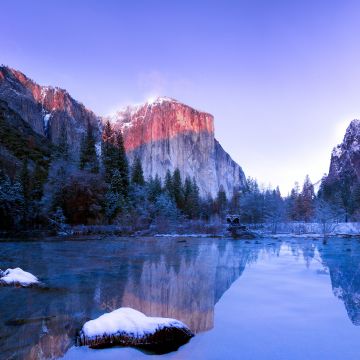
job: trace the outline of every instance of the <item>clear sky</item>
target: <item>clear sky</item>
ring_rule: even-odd
[[[332,147],[341,141],[347,125],[351,119],[360,117],[360,1],[302,0],[179,1],[99,1],[58,1],[2,0],[0,4],[0,62],[20,70],[41,84],[59,86],[68,90],[72,96],[100,115],[107,114],[128,103],[137,103],[155,95],[170,96],[214,115],[216,136],[226,150],[243,168],[247,176],[255,177],[264,184],[279,185],[284,196],[296,180],[302,182],[307,173],[315,183],[328,169]]]

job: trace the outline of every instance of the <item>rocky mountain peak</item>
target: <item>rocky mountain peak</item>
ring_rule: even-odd
[[[142,104],[132,106],[128,106],[120,110],[110,117],[106,118],[112,122],[116,128],[120,130],[124,133],[125,141],[125,146],[128,151],[133,150],[142,145],[151,141],[157,141],[173,137],[179,134],[189,132],[202,133],[200,132],[214,133],[214,120],[213,116],[207,113],[196,110],[189,106],[169,97],[162,96],[151,99]]]
[[[158,175],[164,179],[167,170],[173,171],[177,167],[184,176],[194,177],[198,184],[202,195],[210,194],[216,196],[219,186],[223,187],[228,196],[232,196],[233,188],[241,188],[245,183],[245,177],[241,169],[223,149],[214,137],[214,118],[211,114],[197,110],[172,98],[163,96],[148,100],[142,104],[123,108],[112,116],[104,119],[111,121],[116,129],[122,131],[124,138],[124,144],[131,163],[136,156],[141,159],[146,177]]]
[[[336,146],[332,151],[330,167],[329,172],[329,176],[334,177],[338,177],[344,172],[351,173],[355,172],[360,178],[360,120],[354,119],[356,120],[352,120],[347,129],[342,143]]]
[[[214,118],[211,114],[198,110],[169,97],[161,96],[150,99],[144,103],[123,108],[112,116],[101,118],[97,116],[83,105],[72,98],[66,90],[56,87],[39,85],[21,72],[5,66],[0,66],[0,100],[5,101],[10,110],[18,114],[36,133],[46,137],[54,143],[58,143],[61,131],[65,127],[71,152],[74,158],[78,157],[80,144],[89,123],[93,126],[95,138],[99,141],[96,148],[100,148],[100,143],[102,123],[107,120],[111,121],[115,130],[121,130],[124,137],[124,144],[131,164],[137,156],[142,162],[145,177],[159,175],[163,180],[168,169],[173,172],[177,167],[184,178],[189,177],[195,179],[203,196],[209,194],[215,197],[220,187],[223,187],[227,195],[231,196],[234,188],[241,188],[246,184],[245,176],[242,170],[223,149],[214,137]]]
[[[88,122],[100,133],[100,118],[82,104],[71,97],[67,91],[58,87],[46,86],[41,86],[21,72],[6,66],[0,66],[0,99],[6,101],[10,108],[21,116],[32,128],[38,134],[47,136],[52,142],[57,143],[62,126],[65,126],[70,147],[74,150],[74,154],[78,153],[80,143]]]

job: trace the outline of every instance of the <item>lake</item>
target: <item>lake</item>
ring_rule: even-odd
[[[195,238],[141,238],[93,237],[77,239],[47,239],[40,241],[15,241],[0,242],[0,268],[19,267],[36,275],[45,284],[45,288],[25,288],[0,287],[0,359],[51,359],[63,357],[67,359],[251,359],[360,359],[360,240],[332,238],[326,244],[316,239],[287,238],[250,240]],[[74,347],[75,335],[84,322],[122,306],[129,306],[152,316],[173,317],[186,323],[197,335],[177,351],[163,355],[149,355],[132,348],[117,348],[101,350]]]

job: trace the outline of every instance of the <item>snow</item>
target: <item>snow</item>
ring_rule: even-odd
[[[144,314],[131,308],[124,307],[105,314],[94,320],[91,320],[85,323],[82,329],[82,334],[91,339],[98,337],[96,336],[111,335],[119,333],[126,333],[136,338],[140,338],[148,334],[152,334],[165,327],[171,327],[186,328],[186,325],[177,320],[168,318],[152,317],[148,317]]]
[[[46,132],[48,129],[50,118],[51,118],[51,114],[45,114],[43,119],[44,121],[44,128]]]
[[[30,286],[28,285],[39,283],[39,279],[30,273],[25,271],[24,272],[21,268],[17,268],[11,269],[10,268],[3,272],[2,277],[0,277],[0,281],[9,285],[14,285],[19,284],[23,286]]]
[[[286,237],[290,235],[296,237],[323,237],[323,224],[319,223],[290,222],[288,223],[279,223],[277,226],[277,233],[275,237],[282,236]],[[327,234],[333,236],[339,236],[343,235],[354,236],[360,236],[360,222],[336,223],[331,223],[329,222],[326,227],[327,227]],[[264,224],[263,228],[258,233],[268,236],[272,236],[271,231],[272,224]]]
[[[205,238],[214,237],[214,235],[212,234],[201,233],[197,234],[180,234],[176,233],[174,234],[168,233],[170,234],[156,234],[153,236],[158,237],[167,237],[171,238],[184,237],[190,238],[188,237],[197,238]]]
[[[151,105],[160,105],[163,103],[167,102],[178,103],[178,101],[169,97],[163,96],[160,96],[156,97],[151,97],[147,99],[146,104]]]
[[[338,157],[337,158],[341,157],[342,154],[342,150],[340,145],[339,145],[335,147],[334,148],[332,152],[332,156],[334,157]]]
[[[100,157],[102,152],[101,153],[102,148],[101,147],[101,142],[97,142],[95,145],[95,150],[98,157]]]

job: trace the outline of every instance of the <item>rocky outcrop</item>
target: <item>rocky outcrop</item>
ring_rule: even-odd
[[[78,337],[78,344],[81,346],[87,345],[91,348],[103,348],[117,346],[130,346],[143,348],[157,353],[162,354],[177,350],[182,345],[186,344],[194,335],[188,327],[182,322],[172,318],[150,317],[134,309],[127,307],[123,307],[105,314],[94,320],[87,321],[84,325]]]
[[[168,169],[172,171],[177,167],[184,177],[188,176],[196,179],[198,185],[203,196],[209,194],[215,197],[221,185],[229,197],[233,194],[233,188],[242,188],[245,184],[245,176],[240,166],[236,164],[224,150],[214,137],[214,119],[212,115],[194,109],[173,99],[165,97],[160,97],[152,101],[133,107],[128,107],[118,112],[109,119],[117,129],[123,131],[125,147],[131,163],[138,156],[142,161],[144,173],[146,177],[158,175],[163,179]]]
[[[60,135],[61,129],[64,125],[67,134],[69,145],[75,157],[77,157],[80,143],[88,123],[90,123],[95,130],[96,135],[99,137],[100,133],[100,119],[91,111],[85,108],[85,106],[75,100],[64,90],[56,87],[46,86],[40,86],[20,72],[5,66],[0,66],[0,100],[4,101],[8,104],[9,108],[16,112],[26,122],[27,122],[36,133],[45,136],[57,145]]]
[[[347,129],[342,143],[334,148],[332,152],[329,173],[329,177],[333,178],[337,177],[341,177],[345,174],[351,174],[359,179],[360,179],[360,120],[353,120]]]
[[[32,169],[36,163],[45,168],[50,160],[52,145],[50,141],[33,130],[29,123],[25,122],[19,114],[9,108],[8,103],[0,99],[0,170],[3,170],[7,174],[14,178],[21,167],[22,159],[26,156],[30,161],[30,165]]]

